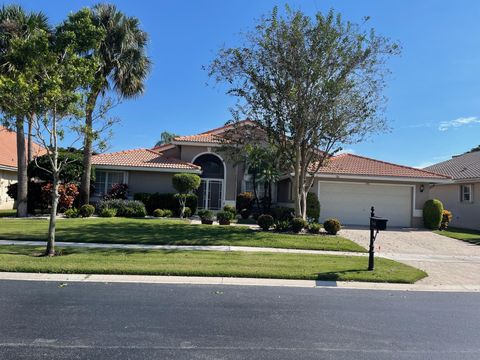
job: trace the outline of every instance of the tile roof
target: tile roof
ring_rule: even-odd
[[[150,168],[169,169],[200,170],[199,166],[174,158],[164,156],[163,154],[147,149],[135,149],[129,150],[104,154],[94,155],[92,158],[92,164],[97,165],[104,165],[126,167],[141,167]]]
[[[0,125],[0,166],[4,166],[8,167],[17,168],[17,147],[16,132],[10,131],[6,128]],[[36,156],[43,155],[45,152],[43,147],[36,143],[33,143],[33,155]],[[27,138],[25,141],[27,146]]]
[[[255,122],[249,119],[231,123],[225,125],[199,134],[193,135],[183,136],[179,136],[174,139],[174,141],[181,141],[203,143],[221,144],[224,141],[221,134],[235,126],[249,124],[254,125]]]
[[[450,176],[456,180],[480,178],[480,151],[472,152],[453,157],[452,159],[441,162],[430,166],[425,168],[425,170],[432,171]]]
[[[370,176],[391,177],[419,178],[426,179],[449,179],[449,177],[432,172],[386,162],[352,154],[341,154],[331,158],[326,165],[319,170],[319,174],[350,175]]]

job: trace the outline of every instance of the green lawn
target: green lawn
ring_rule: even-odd
[[[0,210],[0,218],[5,217],[12,217],[16,216],[16,210],[14,209],[10,209],[12,210]]]
[[[298,235],[256,231],[246,227],[236,226],[191,225],[184,221],[178,220],[152,219],[100,218],[78,219],[62,219],[57,222],[57,241],[74,242],[121,243],[155,244],[172,245],[228,245],[283,248],[365,252],[364,248],[349,240],[339,236],[317,235]],[[26,220],[14,219],[0,219],[0,239],[17,240],[45,240],[48,226],[48,220],[30,219]]]
[[[480,231],[466,229],[454,228],[450,228],[449,226],[448,230],[440,231],[435,231],[437,234],[445,236],[464,241],[471,243],[471,244],[480,245]]]
[[[44,251],[44,247],[20,246],[0,246],[0,271],[59,273],[129,274],[159,275],[208,276],[241,277],[299,279],[380,282],[413,283],[427,275],[423,271],[388,259],[376,259],[376,269],[372,272],[366,271],[368,257],[299,254],[255,253],[202,251],[149,251],[83,248],[68,248],[60,249],[61,255],[54,257],[38,256]]]

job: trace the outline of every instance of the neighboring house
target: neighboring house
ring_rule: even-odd
[[[7,186],[17,181],[17,156],[16,137],[16,133],[0,125],[0,210],[9,209],[13,209],[14,205],[14,200],[7,195]],[[33,154],[39,155],[42,151],[42,147],[34,143],[33,146]]]
[[[428,167],[424,170],[432,171],[446,175],[451,176],[454,182],[451,184],[436,184],[430,190],[431,197],[441,200],[444,205],[445,209],[450,210],[453,215],[451,225],[453,226],[480,230],[480,151],[476,151],[453,157],[451,159]]]
[[[232,128],[228,125],[196,135],[176,137],[171,143],[149,149],[128,150],[107,154],[95,155],[92,160],[96,170],[95,195],[97,199],[105,194],[114,183],[126,183],[129,187],[130,196],[139,192],[174,192],[171,182],[172,174],[180,172],[191,172],[199,174],[203,180],[197,194],[199,198],[199,208],[218,210],[227,204],[234,205],[238,193],[245,191],[252,191],[252,183],[243,166],[236,165],[219,150],[223,144],[222,135]],[[318,196],[321,204],[321,221],[327,218],[336,217],[344,224],[357,225],[368,225],[371,205],[375,206],[377,214],[389,218],[389,226],[422,226],[422,210],[424,202],[429,198],[429,189],[432,184],[441,184],[451,182],[450,177],[422,170],[389,163],[351,154],[343,154],[331,158],[327,165],[319,173],[311,191]],[[279,205],[292,206],[292,174],[284,174],[273,190],[273,202]]]

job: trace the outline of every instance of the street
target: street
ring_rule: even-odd
[[[480,359],[480,293],[451,293],[299,288],[223,286],[36,282],[22,281],[0,281],[0,359],[285,359],[369,359]]]

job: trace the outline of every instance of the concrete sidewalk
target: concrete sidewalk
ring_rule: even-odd
[[[11,280],[60,282],[64,287],[65,283],[74,282],[128,283],[167,284],[211,285],[265,286],[288,287],[319,288],[356,289],[363,290],[410,291],[461,292],[480,292],[480,286],[443,285],[439,286],[424,284],[396,284],[388,283],[325,281],[279,279],[247,278],[215,277],[160,276],[126,275],[64,274],[0,272],[0,280]]]

